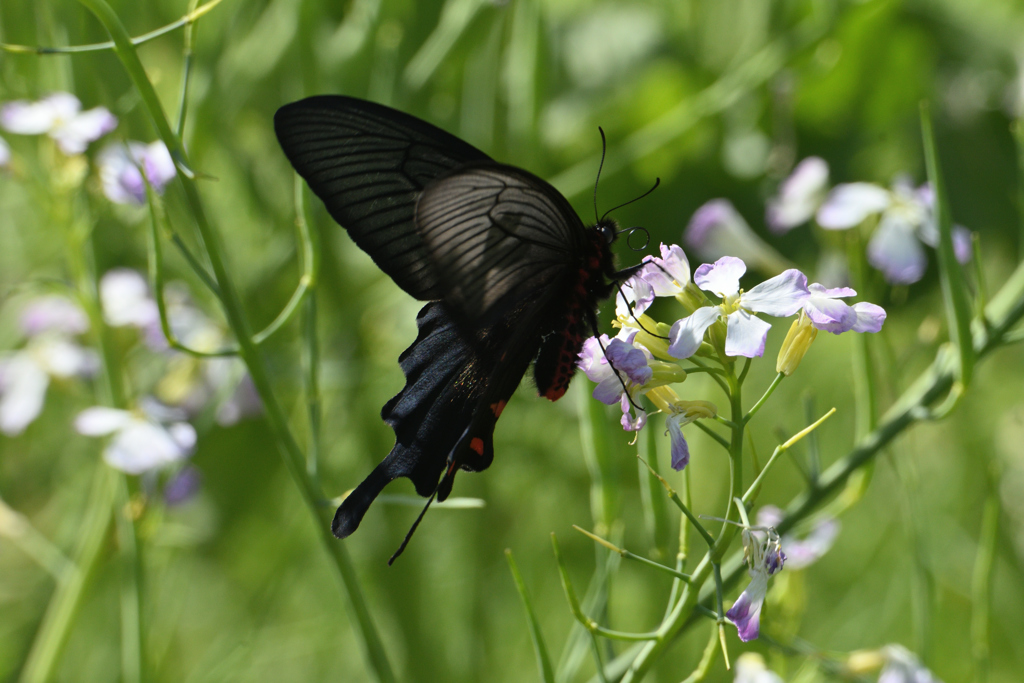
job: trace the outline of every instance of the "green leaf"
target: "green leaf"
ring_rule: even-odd
[[[547,683],[554,683],[555,679],[553,670],[550,660],[537,619],[527,592],[526,587],[510,549],[506,549],[505,553],[513,578],[527,614],[528,625],[538,664],[541,680]]]
[[[968,291],[962,269],[955,256],[952,238],[952,222],[948,200],[940,169],[930,112],[927,103],[923,102],[921,106],[921,122],[927,174],[935,195],[934,210],[939,233],[938,257],[941,283],[951,341],[957,350],[959,358],[958,379],[962,387],[969,385],[975,360],[970,330],[971,310]]]

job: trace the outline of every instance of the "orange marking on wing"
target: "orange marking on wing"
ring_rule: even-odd
[[[566,386],[551,386],[545,394],[546,398],[552,401],[557,401],[565,394],[566,390]]]
[[[482,456],[484,452],[484,442],[478,437],[474,437],[470,443],[470,449],[477,453],[478,455]]]
[[[503,400],[496,403],[491,404],[490,408],[496,419],[500,416],[506,405],[506,401]]]

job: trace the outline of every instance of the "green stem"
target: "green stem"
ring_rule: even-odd
[[[182,172],[178,177],[201,239],[206,248],[211,268],[220,291],[225,315],[238,340],[240,352],[263,403],[267,421],[281,452],[285,464],[302,497],[311,521],[318,531],[323,545],[334,563],[340,581],[349,599],[355,629],[359,634],[365,657],[372,674],[381,682],[390,683],[395,679],[381,640],[367,608],[359,581],[344,544],[338,542],[330,532],[329,520],[320,505],[322,496],[305,473],[305,457],[289,428],[285,412],[274,392],[262,355],[252,337],[249,323],[242,306],[241,297],[228,273],[219,234],[209,222],[194,179]],[[104,0],[79,0],[106,28],[115,44],[115,51],[146,106],[161,138],[180,167],[189,168],[187,153],[180,140],[171,129],[155,91],[131,43],[131,39],[117,15]]]
[[[119,475],[106,466],[101,466],[96,470],[95,480],[79,535],[79,544],[74,555],[75,568],[67,572],[57,584],[34,640],[19,679],[20,683],[45,683],[52,680],[60,655],[70,633],[71,626],[80,607],[84,590],[99,565],[115,499]]]
[[[131,511],[131,502],[127,478],[122,476],[116,484],[116,510],[114,515],[120,556],[120,596],[122,640],[122,680],[126,683],[137,683],[143,680],[144,661],[140,597],[141,588],[140,581],[138,545],[135,526]]]
[[[751,408],[743,419],[743,424],[749,422],[773,393],[778,386],[785,377],[784,373],[778,373],[769,387],[757,402]]]

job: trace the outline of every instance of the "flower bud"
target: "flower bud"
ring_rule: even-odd
[[[780,350],[777,361],[776,371],[788,376],[794,372],[816,337],[818,330],[813,326],[811,321],[802,310],[791,326]]]

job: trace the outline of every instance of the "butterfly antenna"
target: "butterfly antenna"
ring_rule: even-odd
[[[435,498],[440,484],[439,484],[431,495],[426,504],[410,528],[400,546],[390,558],[387,563],[390,567],[396,559],[403,553],[410,540]]]
[[[605,159],[606,151],[606,138],[602,128],[599,125],[599,130],[602,140],[602,152],[597,175],[595,181],[593,199],[595,215],[595,221],[600,222],[598,218],[597,195],[599,181]]]
[[[646,197],[659,187],[660,183],[660,178],[656,178],[654,185],[647,191],[641,195],[635,198],[621,204],[607,211],[603,214],[598,222],[602,222],[609,213],[624,207]]]

